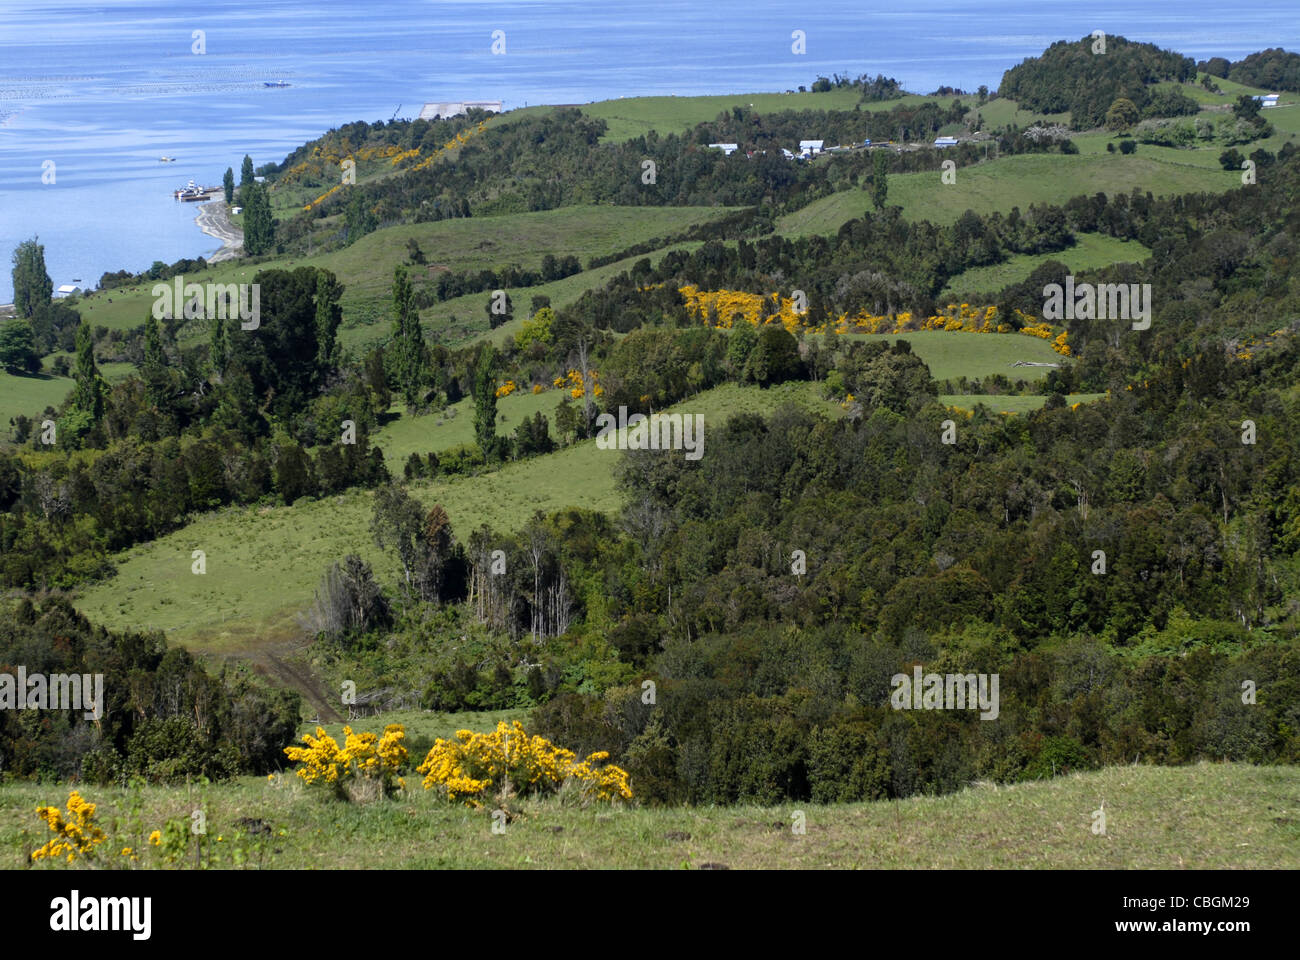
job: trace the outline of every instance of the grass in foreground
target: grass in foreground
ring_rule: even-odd
[[[829,868],[1016,869],[1293,869],[1300,867],[1300,768],[1203,763],[1179,768],[1124,766],[1011,787],[978,784],[952,795],[870,803],[678,808],[650,808],[566,805],[555,799],[511,803],[522,814],[495,836],[489,813],[446,802],[421,787],[418,773],[406,777],[407,789],[390,800],[362,806],[322,799],[288,773],[199,788],[148,786],[142,791],[140,827],[133,833],[124,828],[131,801],[128,790],[85,787],[83,796],[99,805],[98,819],[109,834],[104,860],[121,864],[121,847],[145,848],[138,867],[158,866],[155,852],[144,842],[149,831],[202,806],[210,839],[227,866],[239,846],[251,867],[259,864],[234,825],[241,816],[266,821],[273,833],[260,865],[289,869],[572,868],[692,869],[709,864],[738,869]],[[33,812],[39,804],[65,802],[68,787],[23,782],[0,786],[0,867],[21,868],[27,851],[44,842],[44,828]],[[799,809],[806,817],[806,834],[792,833],[792,814]],[[1106,834],[1093,834],[1094,811],[1105,809]],[[72,869],[51,863],[39,869]]]

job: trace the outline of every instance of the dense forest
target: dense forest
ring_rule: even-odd
[[[97,674],[114,679],[104,685],[98,718],[87,718],[81,710],[0,710],[0,771],[9,776],[64,779],[79,776],[92,781],[115,782],[138,776],[152,781],[183,782],[202,776],[219,779],[239,773],[262,773],[280,766],[283,748],[295,738],[301,701],[297,692],[271,688],[235,668],[210,675],[185,649],[168,646],[160,634],[113,633],[91,625],[66,600],[50,597],[35,605],[26,597],[13,605],[0,628],[0,672],[13,674],[21,664],[29,675]]]
[[[1107,36],[1102,51],[1094,51],[1095,40],[1090,37],[1075,42],[1057,41],[1040,56],[1028,59],[1005,73],[998,91],[1001,96],[1016,100],[1023,108],[1048,113],[1069,112],[1074,130],[1103,126],[1110,106],[1119,98],[1127,99],[1149,116],[1167,116],[1198,112],[1196,102],[1180,92],[1166,93],[1151,89],[1153,84],[1165,80],[1183,82],[1195,78],[1196,68],[1193,60],[1150,44],[1135,43],[1119,36]]]
[[[1215,77],[1228,79],[1241,84],[1272,90],[1300,91],[1300,54],[1288,52],[1280,48],[1273,48],[1251,54],[1239,61],[1231,62],[1225,58],[1219,57],[1198,63],[1197,68]]]

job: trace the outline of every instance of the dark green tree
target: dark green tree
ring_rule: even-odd
[[[151,313],[146,317],[144,336],[144,352],[141,373],[146,389],[146,396],[150,406],[163,407],[167,397],[168,380],[165,355],[158,323]]]
[[[228,358],[228,350],[226,334],[227,321],[219,316],[214,316],[211,321],[209,359],[210,372],[219,379],[224,372]]]
[[[49,304],[53,293],[53,284],[47,273],[44,257],[44,247],[34,238],[20,243],[12,255],[13,268],[12,275],[15,308],[18,317],[32,318],[38,309]]]
[[[89,416],[92,423],[98,423],[103,416],[105,397],[105,384],[95,363],[93,341],[89,324],[83,321],[78,328],[76,336],[76,358],[74,368],[75,385],[71,395],[71,404],[72,408]]]
[[[234,177],[232,168],[228,167],[223,177],[223,184],[225,200],[227,204],[233,203],[234,193]]]
[[[884,210],[888,191],[888,159],[883,150],[876,150],[873,157],[872,194],[873,204],[877,210]]]
[[[393,303],[393,346],[397,353],[398,385],[408,406],[413,406],[417,403],[423,378],[423,341],[418,313],[407,271],[403,264],[395,267],[392,299]]]
[[[0,367],[11,373],[25,373],[36,372],[41,368],[40,359],[34,348],[34,334],[30,323],[24,318],[14,318],[0,324]]]
[[[316,333],[317,347],[316,362],[323,376],[337,367],[339,358],[339,350],[337,340],[337,332],[341,319],[341,312],[340,300],[343,288],[333,273],[327,270],[318,270],[315,300],[316,310]]]
[[[244,156],[241,167],[240,183],[241,199],[243,199],[243,191],[245,187],[255,182],[255,175],[253,163],[249,155]]]
[[[484,343],[479,352],[476,365],[473,393],[475,410],[474,417],[475,438],[486,459],[493,459],[497,446],[496,437],[496,369],[498,358],[496,347],[490,343]]]
[[[254,256],[269,252],[274,242],[275,223],[266,189],[263,184],[252,183],[246,188],[241,188],[241,199],[244,203],[245,230],[244,235],[244,248],[247,253]]]

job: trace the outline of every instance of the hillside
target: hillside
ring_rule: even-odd
[[[1124,766],[1015,785],[978,784],[951,795],[872,803],[603,810],[547,801],[525,801],[503,835],[492,835],[488,813],[436,800],[410,775],[407,789],[388,802],[365,806],[327,803],[307,792],[291,775],[243,779],[222,788],[201,788],[211,842],[222,866],[238,851],[247,861],[276,869],[700,869],[712,864],[734,869],[917,869],[921,870],[1102,869],[1139,870],[1300,869],[1300,768],[1200,763],[1181,767]],[[85,791],[100,807],[100,822],[121,824],[112,833],[112,845],[145,850],[136,868],[159,868],[162,859],[145,844],[146,832],[189,809],[183,796],[166,787],[144,787],[137,812],[127,792],[115,787]],[[13,783],[0,792],[0,867],[16,868],[36,832],[31,810],[41,803],[61,800],[55,787]],[[274,832],[259,852],[235,823],[241,818],[264,821]],[[793,812],[804,813],[806,834],[792,834]],[[1105,835],[1092,832],[1098,809],[1106,811]],[[129,815],[144,825],[136,832],[125,826]]]
[[[274,867],[1294,868],[1299,865],[1300,541],[1300,254],[1300,96],[1266,108],[1239,79],[1290,81],[1291,58],[1276,52],[1220,65],[1112,35],[1105,56],[1066,39],[1007,71],[998,92],[906,94],[889,78],[817,78],[818,92],[627,98],[449,118],[346,123],[241,176],[246,257],[215,264],[184,260],[102,277],[104,290],[53,302],[38,237],[13,251],[16,318],[0,332],[0,661],[55,675],[109,676],[108,715],[0,710],[0,848],[18,858],[43,830],[31,811],[77,783],[140,866],[160,866],[149,832],[169,820],[167,847],[189,844],[181,817],[197,795],[207,811],[212,849]],[[500,722],[519,722],[436,764],[443,787],[514,815],[502,838],[487,814],[422,790],[414,767],[434,742]],[[257,324],[217,309],[222,284],[257,285]],[[154,287],[184,278],[210,297],[155,310]],[[288,769],[301,761],[348,797],[319,798]],[[345,742],[285,756],[319,721]],[[669,418],[613,432],[608,421],[661,414]]]

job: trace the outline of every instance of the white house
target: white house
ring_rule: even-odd
[[[1279,100],[1279,94],[1268,94],[1253,97],[1255,100],[1260,101],[1262,108],[1277,107]]]
[[[816,155],[823,151],[824,140],[801,140],[799,143],[801,157],[810,157]]]
[[[419,115],[420,119],[430,120],[439,117],[444,119],[464,114],[470,109],[481,109],[491,113],[502,113],[502,100],[471,100],[469,101],[428,102],[423,105]]]
[[[782,153],[785,159],[795,159],[795,154],[787,149],[782,148]]]
[[[933,145],[937,148],[944,148],[958,145],[959,140],[956,137],[948,136],[945,136],[936,138]]]
[[[57,287],[56,294],[57,297],[63,297],[79,295],[83,292],[82,288],[73,284],[67,284]]]
[[[707,145],[711,148],[721,149],[725,155],[729,156],[738,149],[738,144],[734,143],[714,143]]]

